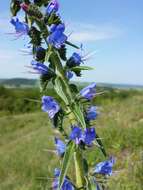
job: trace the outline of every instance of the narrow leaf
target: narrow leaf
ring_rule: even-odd
[[[66,151],[63,159],[61,171],[59,178],[59,182],[58,189],[61,190],[65,177],[67,173],[67,169],[68,170],[71,159],[75,150],[75,145],[73,141],[70,141],[66,149]]]
[[[77,119],[81,124],[84,129],[86,128],[86,125],[84,116],[82,111],[81,110],[80,106],[76,104],[75,104],[72,110],[73,110],[73,112],[75,115]]]
[[[75,71],[88,70],[93,70],[93,68],[86,66],[76,66],[78,67],[74,67],[70,70]]]
[[[55,82],[54,89],[55,89],[57,93],[65,103],[66,104],[68,104],[68,100],[64,92],[63,91],[63,86],[60,78],[58,76],[55,80]]]

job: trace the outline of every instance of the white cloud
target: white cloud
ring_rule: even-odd
[[[80,42],[94,42],[100,40],[104,40],[116,38],[122,35],[123,31],[118,27],[111,24],[104,24],[96,25],[92,24],[74,23],[68,28],[71,29],[72,27],[73,31],[69,38],[71,41]]]

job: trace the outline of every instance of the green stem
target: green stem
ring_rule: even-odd
[[[85,184],[86,182],[84,176],[84,171],[83,162],[82,153],[80,149],[78,148],[76,152],[74,154],[75,167],[76,177],[76,184],[77,188],[83,189],[84,190],[85,188]]]
[[[76,123],[80,121],[80,116],[76,113],[80,113],[82,116],[81,109],[78,104],[75,104],[73,108],[72,106],[72,102],[74,99],[73,95],[70,88],[67,78],[65,76],[64,70],[57,53],[55,52],[53,52],[50,57],[53,62],[54,66],[55,64],[56,74],[61,78],[63,86],[63,91],[68,101],[68,105],[71,112],[71,114],[69,114],[69,119],[72,124]],[[74,154],[75,168],[76,174],[76,178],[77,188],[80,188],[81,190],[85,190],[85,186],[86,182],[85,180],[84,173],[83,161],[82,152],[79,147],[78,147],[75,153]],[[82,124],[80,125],[84,126],[86,125],[82,122],[80,123]],[[82,121],[86,122],[84,120],[84,116],[82,120]]]

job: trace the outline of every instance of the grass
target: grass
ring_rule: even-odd
[[[59,165],[57,157],[52,153],[45,151],[45,149],[54,149],[54,145],[52,136],[53,134],[58,135],[56,131],[54,133],[48,119],[47,114],[38,112],[34,113],[27,113],[15,115],[9,115],[0,117],[0,190],[47,190],[51,183],[51,180],[40,180],[40,177],[53,177],[53,168]],[[143,92],[132,93],[122,99],[115,96],[112,98],[106,98],[99,102],[97,98],[97,104],[101,104],[100,110],[101,114],[98,118],[95,124],[97,133],[103,138],[103,141],[108,153],[116,157],[116,164],[114,168],[115,172],[113,176],[111,177],[108,185],[110,190],[142,190],[143,184],[143,139],[142,141],[143,133]],[[94,147],[89,151],[85,153],[88,155],[88,161],[91,166],[100,161],[104,158],[98,148]]]

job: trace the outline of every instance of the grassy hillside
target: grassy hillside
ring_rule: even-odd
[[[53,144],[51,125],[47,118],[47,114],[37,111],[33,113],[31,109],[30,113],[22,113],[20,112],[16,115],[9,114],[0,117],[0,190],[47,190],[51,183],[51,180],[46,178],[53,178],[53,168],[59,165],[55,153],[44,151],[47,149],[54,150],[54,142]],[[96,122],[96,130],[103,139],[104,144],[108,152],[116,157],[116,164],[114,168],[115,172],[111,178],[109,184],[110,190],[142,190],[143,184],[143,143],[142,139],[143,135],[143,92],[131,91],[120,91],[112,91],[105,93],[104,98],[102,97],[97,98],[96,103],[101,106],[100,109],[101,114]],[[97,147],[93,147],[90,151],[84,153],[88,155],[88,161],[90,165],[93,165],[100,160],[104,159]],[[59,134],[55,131],[54,135],[59,136]]]

